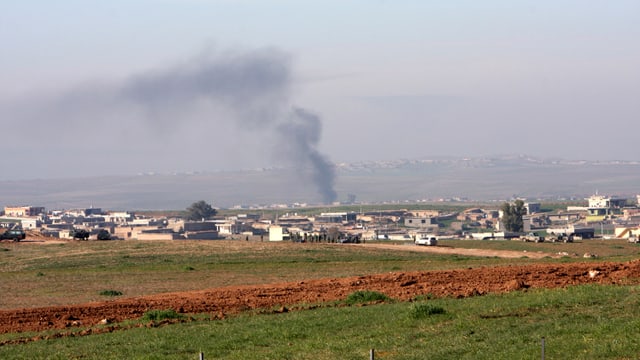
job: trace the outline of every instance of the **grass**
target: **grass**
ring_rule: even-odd
[[[106,289],[116,289],[131,297],[167,292],[197,290],[215,287],[296,281],[319,278],[356,276],[397,271],[417,271],[453,268],[464,266],[501,265],[532,262],[525,259],[495,259],[438,255],[408,251],[388,251],[349,246],[321,244],[263,243],[239,241],[149,241],[118,241],[114,242],[72,242],[64,244],[17,244],[8,252],[3,252],[0,264],[0,293],[9,295],[0,304],[0,309],[80,303],[103,300],[99,293]]]
[[[103,290],[98,293],[102,296],[120,296],[124,294],[120,291],[116,290]]]
[[[99,358],[104,359],[180,359],[197,358],[199,352],[212,359],[367,359],[371,348],[375,350],[378,359],[540,359],[542,336],[546,342],[545,354],[548,359],[615,359],[636,358],[640,350],[640,340],[637,336],[640,319],[633,315],[640,304],[639,296],[640,288],[636,286],[609,286],[587,285],[562,289],[525,291],[460,299],[433,299],[409,303],[387,302],[375,305],[347,307],[318,307],[310,310],[268,315],[244,314],[221,320],[204,320],[150,328],[144,327],[91,336],[45,340],[19,345],[0,346],[0,358],[59,359]]]
[[[382,302],[392,300],[384,294],[378,292],[372,291],[356,291],[348,296],[344,303],[350,305],[361,304],[377,302]]]
[[[166,309],[164,310],[150,310],[144,313],[142,317],[142,321],[159,321],[169,319],[179,319],[185,317],[172,309]]]
[[[640,320],[633,315],[640,304],[639,287],[591,285],[552,290],[535,290],[462,299],[434,299],[431,295],[422,296],[411,303],[399,303],[377,292],[354,292],[342,303],[308,306],[309,310],[267,315],[258,311],[229,317],[224,320],[203,320],[203,314],[195,316],[199,321],[154,327],[143,327],[90,336],[45,340],[19,345],[0,346],[0,358],[34,358],[71,359],[91,358],[174,359],[195,358],[201,350],[206,358],[239,359],[364,359],[371,348],[376,349],[376,359],[536,359],[540,357],[540,339],[545,336],[547,358],[606,359],[636,358],[640,350],[640,341],[636,335]],[[0,293],[5,294],[1,307],[8,308],[65,304],[104,300],[103,291],[120,292],[132,296],[233,285],[255,284],[402,271],[430,270],[543,262],[587,261],[581,258],[551,259],[505,259],[369,249],[361,247],[319,244],[261,243],[238,241],[200,242],[196,241],[162,242],[119,241],[115,242],[76,242],[56,245],[10,244],[0,260]],[[442,240],[442,246],[471,247],[502,250],[591,253],[599,254],[597,261],[637,259],[640,247],[620,240],[586,240],[576,243],[527,243],[516,241],[472,241]],[[171,310],[148,312],[141,322],[180,319],[187,316]],[[18,334],[4,334],[0,340],[17,338]],[[355,306],[341,306],[349,302]]]
[[[445,314],[446,310],[439,306],[435,306],[430,304],[418,303],[412,305],[410,309],[410,318],[417,319],[426,318],[433,315]]]
[[[9,244],[0,261],[0,293],[7,294],[0,303],[0,309],[70,304],[105,300],[100,292],[106,289],[116,289],[130,297],[167,292],[198,290],[215,287],[298,281],[321,278],[354,276],[401,271],[419,271],[544,262],[557,262],[586,261],[582,258],[548,259],[537,260],[526,257],[511,259],[434,254],[410,251],[391,251],[333,244],[303,244],[235,241],[115,241],[111,242],[71,242],[63,244]],[[622,261],[635,258],[640,254],[640,247],[621,240],[584,240],[579,243],[526,243],[518,241],[493,241],[441,240],[441,246],[470,247],[502,250],[564,252],[583,254],[587,252],[599,254],[597,261],[609,260]]]

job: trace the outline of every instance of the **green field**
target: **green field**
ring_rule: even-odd
[[[25,344],[0,346],[0,358],[105,359],[139,358],[146,359],[197,359],[201,350],[207,359],[368,359],[370,348],[376,349],[376,359],[539,359],[541,355],[541,338],[546,337],[546,359],[633,359],[640,353],[640,341],[637,336],[640,319],[634,315],[640,301],[637,286],[590,286],[552,290],[537,290],[459,299],[425,299],[412,303],[390,301],[370,306],[346,306],[338,304],[307,305],[310,310],[273,314],[258,311],[212,321],[207,314],[191,314],[197,321],[150,328],[141,327],[104,334],[36,341]],[[440,255],[411,251],[387,251],[340,245],[318,244],[263,243],[239,241],[166,242],[113,241],[109,242],[71,242],[63,244],[0,244],[0,287],[2,309],[76,303],[173,291],[195,290],[230,285],[255,284],[402,271],[430,270],[544,262],[586,261],[580,257],[533,260],[525,256],[517,259]],[[442,240],[443,246],[554,252],[596,253],[600,261],[625,261],[639,257],[640,246],[616,240],[593,240],[570,244],[540,244],[506,241],[460,241]],[[0,341],[21,337],[47,334],[0,334]],[[424,308],[444,310],[429,315]]]

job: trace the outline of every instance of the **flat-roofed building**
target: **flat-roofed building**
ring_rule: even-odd
[[[5,216],[16,217],[28,217],[40,215],[45,213],[45,207],[26,206],[14,207],[8,206],[4,208]]]

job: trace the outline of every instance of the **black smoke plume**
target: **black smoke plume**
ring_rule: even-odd
[[[80,145],[108,143],[117,147],[127,157],[98,159],[99,153],[92,159],[103,164],[110,162],[120,167],[127,160],[132,164],[149,163],[150,157],[142,150],[149,146],[159,147],[176,138],[175,134],[185,129],[197,129],[185,134],[199,136],[211,133],[212,142],[225,135],[215,132],[230,120],[240,131],[264,138],[263,134],[271,134],[287,145],[283,159],[294,165],[299,172],[307,175],[306,182],[314,184],[323,201],[330,202],[336,199],[334,187],[335,172],[329,161],[317,149],[321,131],[320,117],[299,108],[291,109],[291,89],[294,84],[290,55],[273,48],[241,52],[209,53],[193,58],[178,65],[141,73],[120,81],[106,82],[91,82],[47,96],[30,96],[10,104],[0,103],[0,118],[12,120],[4,125],[9,133],[30,132],[34,152],[49,153],[51,148],[67,149],[63,156],[75,156]],[[155,166],[162,166],[158,157]],[[275,144],[273,151],[282,148]]]
[[[334,166],[328,161],[329,160],[316,149],[321,136],[321,122],[318,116],[303,109],[299,108],[294,108],[291,112],[286,121],[282,123],[278,126],[278,130],[281,136],[280,142],[286,150],[285,152],[293,163],[298,172],[304,175],[305,180],[310,181],[315,185],[322,197],[324,203],[331,203],[336,200],[337,195],[334,189],[335,171]]]

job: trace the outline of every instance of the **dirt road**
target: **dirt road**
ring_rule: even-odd
[[[535,252],[501,250],[477,249],[457,248],[449,246],[419,246],[411,244],[382,244],[377,243],[373,244],[344,244],[350,246],[365,246],[368,248],[375,248],[388,250],[407,251],[414,251],[435,253],[444,254],[454,254],[470,256],[498,257],[505,258],[519,258],[526,257],[538,259],[548,257],[555,258],[559,258],[561,255],[542,252],[541,251]]]

